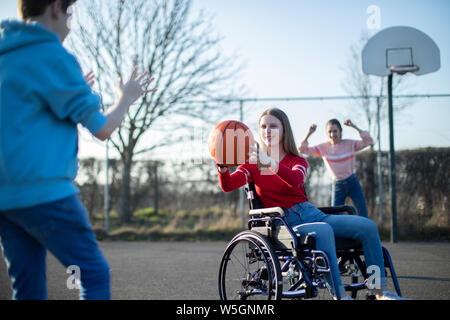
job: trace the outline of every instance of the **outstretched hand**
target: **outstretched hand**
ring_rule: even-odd
[[[118,87],[119,95],[124,99],[126,99],[129,104],[133,103],[144,94],[154,92],[158,90],[156,88],[148,89],[148,85],[154,80],[154,77],[150,77],[147,71],[138,76],[137,73],[137,66],[135,66],[130,76],[128,81],[124,83],[121,77],[119,77]]]
[[[137,73],[137,67],[134,67],[128,81],[124,83],[121,77],[119,78],[117,90],[118,94],[118,98],[116,102],[106,115],[107,116],[107,120],[104,126],[94,134],[97,138],[103,141],[109,138],[114,131],[120,126],[131,105],[139,98],[143,95],[150,92],[155,92],[156,88],[150,89],[146,87],[155,79],[149,77],[148,72],[145,72],[138,76]],[[87,80],[92,79],[91,75]]]

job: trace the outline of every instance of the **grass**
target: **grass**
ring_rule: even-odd
[[[199,209],[190,211],[186,210],[180,210],[175,212],[167,210],[159,210],[157,212],[152,208],[147,208],[141,209],[135,212],[132,219],[129,223],[121,223],[118,215],[116,211],[110,212],[110,230],[106,233],[103,213],[96,214],[91,217],[94,230],[98,239],[120,240],[131,241],[143,240],[156,241],[194,241],[217,240],[230,240],[237,233],[242,230],[240,225],[241,221],[240,214],[235,213],[230,210],[226,210],[216,207]]]
[[[104,225],[104,218],[103,214],[92,215],[91,219],[96,235],[99,240],[107,239],[112,240],[139,241],[196,241],[219,240],[228,241],[235,235],[242,230],[240,213],[236,213],[231,210],[215,207],[201,209],[172,211],[160,209],[157,213],[153,208],[145,208],[134,212],[132,220],[128,223],[121,223],[117,211],[110,212],[110,231],[106,232]],[[398,241],[450,241],[450,231],[449,227],[429,226],[424,226],[419,229],[403,224],[399,220]],[[382,225],[379,229],[381,241],[390,241],[390,228]]]

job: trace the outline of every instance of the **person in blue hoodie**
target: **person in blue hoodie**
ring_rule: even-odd
[[[75,270],[73,276],[80,288],[80,299],[110,299],[110,268],[96,241],[87,213],[78,196],[74,181],[77,171],[77,149],[78,141],[77,124],[81,124],[100,140],[106,140],[121,124],[131,104],[143,95],[156,90],[147,88],[152,79],[147,73],[138,75],[137,68],[132,71],[128,81],[119,80],[116,102],[107,113],[102,113],[100,97],[91,90],[92,75],[86,80],[75,57],[61,45],[69,32],[70,7],[77,0],[18,0],[18,7],[21,20],[5,20],[0,23],[0,235],[2,248],[13,290],[13,299],[47,299],[45,255],[48,249],[68,270]]]

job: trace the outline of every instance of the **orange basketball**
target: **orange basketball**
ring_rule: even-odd
[[[248,156],[250,145],[254,144],[254,139],[251,130],[242,122],[235,120],[228,120],[218,123],[211,132],[209,137],[208,144],[210,154],[217,164],[233,167],[244,163],[250,158]]]

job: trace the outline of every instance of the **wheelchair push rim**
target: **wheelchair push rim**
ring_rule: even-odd
[[[272,300],[281,299],[282,287],[282,281],[280,267],[278,259],[267,240],[264,236],[251,231],[244,231],[235,236],[225,250],[221,263],[219,273],[219,291],[220,299],[225,300]]]

